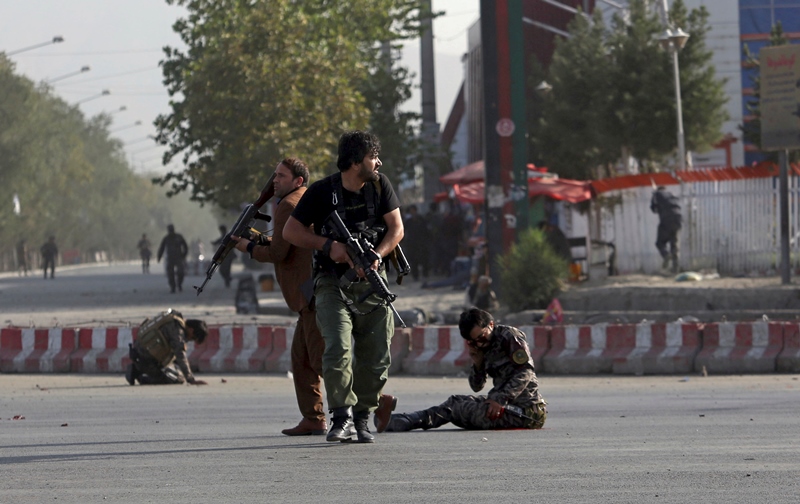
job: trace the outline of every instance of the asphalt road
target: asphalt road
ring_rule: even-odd
[[[446,426],[438,430],[380,434],[373,445],[328,443],[318,437],[289,438],[279,433],[299,420],[290,378],[276,375],[203,375],[209,386],[129,387],[121,375],[5,375],[0,376],[0,503],[183,502],[463,503],[510,502],[611,503],[672,502],[798,502],[800,498],[800,441],[796,435],[800,410],[798,375],[623,377],[540,377],[550,413],[544,430],[472,432]],[[216,323],[290,323],[294,315],[239,315],[233,305],[234,289],[227,289],[216,276],[199,298],[190,288],[203,278],[188,276],[182,293],[171,294],[157,264],[150,275],[142,275],[136,263],[57,269],[55,280],[0,274],[0,320],[5,324],[49,326],[139,323],[143,318],[169,306]],[[465,378],[392,377],[385,390],[400,397],[399,410],[412,411],[443,402],[449,394],[470,392]],[[419,306],[430,309],[450,308],[463,295],[449,289],[423,290],[413,283],[397,287],[399,309]],[[278,291],[258,293],[261,302],[277,308],[282,302]]]
[[[209,386],[129,387],[121,376],[5,375],[0,378],[0,503],[91,502],[182,503],[228,502],[333,503],[475,503],[500,502],[619,503],[661,502],[666,503],[797,503],[800,496],[800,441],[796,433],[800,408],[798,376],[786,375],[707,377],[541,377],[542,390],[549,403],[549,415],[543,431],[465,431],[447,426],[436,430],[378,434],[373,445],[327,443],[320,437],[285,437],[279,431],[298,420],[291,381],[285,376],[206,375]],[[386,391],[400,396],[398,410],[416,410],[441,402],[451,393],[469,393],[465,378],[391,377]]]
[[[271,274],[271,270],[257,271],[245,271],[239,262],[233,268],[234,279],[230,288],[226,288],[218,272],[212,278],[199,296],[192,286],[200,285],[205,277],[205,271],[185,276],[183,291],[171,294],[162,264],[151,262],[151,274],[144,275],[138,262],[85,265],[56,268],[56,279],[43,279],[40,271],[23,278],[13,273],[0,273],[0,324],[6,325],[47,327],[62,326],[110,326],[131,324],[138,325],[145,319],[167,308],[178,310],[186,317],[204,319],[210,324],[288,325],[298,317],[289,311],[276,284],[273,291],[256,291],[264,314],[237,314],[235,306],[236,289],[239,276],[250,275],[256,279],[262,274]],[[417,307],[436,312],[448,310],[465,299],[464,292],[450,288],[422,289],[421,282],[413,282],[408,276],[400,286],[390,279],[390,289],[399,296],[395,304],[398,311]]]

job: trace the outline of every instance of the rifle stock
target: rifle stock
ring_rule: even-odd
[[[274,172],[265,185],[256,201],[246,206],[230,230],[223,238],[213,256],[210,264],[206,272],[206,278],[200,286],[195,286],[198,297],[215,272],[235,246],[237,242],[231,239],[232,235],[251,238],[251,227],[256,220],[263,220],[268,221],[272,219],[269,216],[260,212],[261,207],[270,199],[274,196],[274,181],[275,175]]]

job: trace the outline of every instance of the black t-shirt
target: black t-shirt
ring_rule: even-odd
[[[321,234],[321,230],[325,221],[331,213],[337,209],[339,196],[335,194],[332,178],[340,174],[336,174],[324,178],[310,185],[308,189],[292,212],[292,216],[306,227],[313,224],[316,234]],[[357,193],[351,192],[342,186],[340,182],[345,212],[343,220],[348,229],[354,232],[356,223],[365,221],[369,218],[365,194],[367,190],[367,184]],[[379,181],[381,188],[379,201],[375,212],[379,222],[383,221],[380,217],[400,207],[400,202],[388,178],[384,174],[379,173]],[[368,183],[373,185],[372,192],[376,190],[373,183]]]
[[[356,224],[367,220],[369,215],[367,204],[366,195],[370,190],[366,188],[371,185],[371,191],[377,203],[375,214],[377,224],[383,224],[382,216],[398,208],[400,204],[399,199],[394,191],[390,181],[384,174],[379,173],[379,183],[381,188],[379,197],[374,183],[370,182],[364,185],[360,191],[356,193],[349,191],[339,181],[345,212],[343,220],[347,228],[352,232],[357,231]],[[333,177],[341,177],[338,173],[311,184],[292,212],[292,216],[302,224],[307,227],[313,224],[316,234],[322,234],[323,225],[332,212],[336,211],[339,205],[338,198],[340,197],[335,190],[332,181]]]

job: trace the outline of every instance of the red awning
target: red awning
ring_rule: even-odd
[[[543,195],[555,199],[575,203],[589,200],[593,197],[590,182],[564,179],[546,178],[528,178],[528,191],[529,197]],[[453,189],[458,200],[469,204],[482,204],[484,200],[484,183],[482,180],[465,184],[454,184]]]
[[[446,185],[465,184],[477,181],[484,181],[485,175],[484,162],[480,160],[460,168],[444,175],[439,178],[440,182]],[[531,163],[526,165],[530,176],[532,171],[533,173],[540,176],[541,173],[547,173],[547,167],[540,168]]]
[[[445,185],[464,184],[476,181],[482,181],[485,175],[484,170],[484,162],[481,160],[462,167],[444,175],[439,178],[440,182]]]

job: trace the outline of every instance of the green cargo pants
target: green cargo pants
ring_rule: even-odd
[[[342,294],[355,303],[362,293],[372,289],[368,281],[361,281],[340,290],[338,279],[332,275],[320,274],[315,279],[316,320],[325,343],[322,366],[329,409],[352,406],[354,412],[373,411],[377,408],[380,395],[388,377],[388,372],[391,362],[390,345],[394,330],[394,317],[388,306],[380,306],[367,315],[354,314],[347,306]],[[382,301],[374,293],[363,303],[355,305],[363,313],[369,312]],[[385,273],[381,273],[385,280]]]

